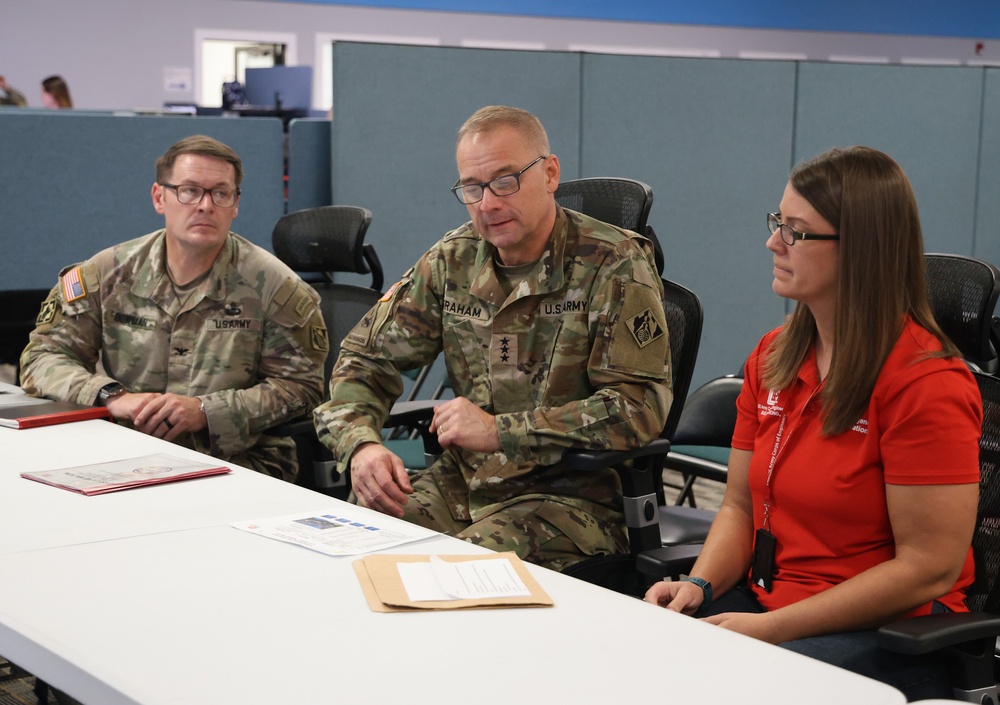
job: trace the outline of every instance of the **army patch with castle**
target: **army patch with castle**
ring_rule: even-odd
[[[650,309],[648,308],[642,312],[631,318],[627,322],[628,328],[639,348],[643,348],[663,336],[664,331],[653,316]]]
[[[310,331],[313,349],[320,351],[329,351],[329,337],[326,328],[318,326],[311,326]]]
[[[58,304],[56,300],[51,298],[43,302],[40,311],[36,320],[36,325],[41,325],[51,322],[55,317]]]

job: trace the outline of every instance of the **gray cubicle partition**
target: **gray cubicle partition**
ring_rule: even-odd
[[[559,156],[564,179],[579,176],[580,55],[571,53],[514,51],[335,43],[333,55],[334,79],[333,132],[333,203],[366,206],[374,213],[367,241],[375,245],[390,284],[446,232],[469,220],[466,210],[449,191],[456,178],[455,149],[457,129],[476,109],[488,104],[508,104],[523,107],[538,115],[546,126],[553,152]]]
[[[737,370],[760,335],[780,322],[789,307],[771,292],[771,255],[766,249],[765,213],[777,207],[792,165],[829,147],[864,143],[888,152],[907,169],[920,203],[928,249],[974,255],[1000,263],[1000,245],[994,231],[1000,219],[1000,137],[989,126],[1000,123],[1000,70],[965,67],[923,67],[724,60],[344,44],[334,46],[333,202],[365,205],[373,211],[372,240],[382,255],[388,279],[401,274],[437,237],[466,217],[446,192],[454,176],[454,132],[465,117],[483,104],[517,104],[541,115],[563,164],[563,176],[630,176],[650,183],[656,196],[650,219],[664,246],[667,276],[693,288],[703,300],[707,320],[694,384]]]
[[[984,72],[982,68],[800,63],[796,105],[795,161],[805,160],[831,147],[859,144],[882,150],[894,158],[907,173],[917,197],[927,251],[972,255],[975,223],[976,193]]]
[[[66,265],[84,259],[106,247],[162,227],[163,219],[153,209],[150,192],[155,178],[154,160],[169,146],[186,135],[204,133],[226,142],[243,158],[245,172],[240,209],[234,228],[248,239],[269,248],[272,225],[284,212],[283,187],[283,134],[280,120],[264,118],[218,118],[85,114],[0,110],[0,141],[4,146],[0,182],[0,236],[5,255],[0,261],[0,289],[45,288],[54,284],[59,270]]]
[[[631,176],[652,185],[655,198],[649,221],[661,241],[665,257],[665,276],[693,289],[700,296],[706,316],[695,385],[720,374],[739,371],[757,338],[783,320],[785,303],[771,292],[772,256],[766,249],[765,213],[775,208],[788,177],[792,140],[795,64],[779,62],[587,55],[584,62],[582,174]]]
[[[304,118],[291,120],[288,126],[287,140],[288,170],[286,211],[290,213],[309,208],[331,205],[331,124],[329,119]]]
[[[975,213],[975,234],[972,251],[973,255],[1000,265],[1000,68],[985,69],[981,139]]]

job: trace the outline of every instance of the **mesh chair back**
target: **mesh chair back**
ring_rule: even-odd
[[[560,183],[554,198],[561,207],[579,212],[606,223],[644,235],[653,242],[657,269],[661,275],[665,265],[661,247],[652,228],[646,224],[653,201],[653,190],[645,183],[632,179],[613,177],[595,177],[572,180]]]
[[[968,590],[967,603],[971,610],[1000,613],[1000,378],[980,373],[974,373],[982,396],[984,418],[980,443],[980,494],[977,526],[973,541],[976,575],[975,584]]]
[[[305,273],[323,273],[329,281],[331,272],[349,272],[372,275],[371,289],[382,290],[383,278],[381,266],[372,246],[364,244],[364,239],[372,218],[371,211],[361,207],[340,205],[307,209],[287,214],[276,222],[272,234],[272,245],[275,255],[296,272]]]
[[[700,344],[703,322],[703,310],[699,299],[695,293],[685,287],[669,280],[663,278],[665,314],[670,338],[671,366],[671,374],[673,389],[673,401],[661,436],[670,439],[674,437],[684,406],[684,401],[687,397]]]
[[[610,177],[597,177],[572,180],[560,183],[554,198],[560,206],[573,210],[618,227],[640,233],[644,232],[653,199],[652,189],[643,182],[630,179]]]
[[[939,254],[926,254],[926,261],[928,293],[935,318],[945,333],[960,350],[967,361],[981,370],[992,373],[997,370],[997,341],[1000,334],[1000,323],[994,313],[1000,291],[1000,271],[993,265],[983,261],[957,255]]]

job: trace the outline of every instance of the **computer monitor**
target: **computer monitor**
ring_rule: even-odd
[[[311,108],[312,66],[274,66],[266,68],[246,68],[245,73],[245,96],[248,105],[285,110],[306,109]]]

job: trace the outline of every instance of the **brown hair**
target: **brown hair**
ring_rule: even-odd
[[[864,413],[882,367],[897,340],[907,314],[941,341],[943,351],[935,355],[958,356],[958,350],[945,336],[933,318],[926,291],[924,249],[916,201],[908,179],[900,166],[885,153],[866,147],[857,146],[831,150],[797,166],[790,176],[790,186],[839,232],[839,274],[831,365],[821,395],[825,414],[823,432],[830,436],[850,429]],[[808,306],[798,303],[766,358],[763,383],[774,390],[790,386],[816,338],[816,325]]]
[[[523,109],[504,106],[486,106],[476,111],[459,129],[457,143],[461,143],[463,139],[472,135],[490,131],[500,127],[511,127],[521,132],[529,143],[536,148],[540,155],[550,155],[550,144],[545,130],[540,120],[533,114]]]
[[[68,85],[62,77],[58,75],[54,75],[46,78],[41,83],[43,90],[51,95],[55,100],[59,108],[73,108],[72,100],[69,92]]]
[[[241,159],[231,148],[215,139],[204,135],[193,135],[179,141],[170,147],[156,162],[156,181],[161,184],[170,178],[177,158],[185,154],[193,154],[220,159],[233,165],[235,173],[235,184],[238,189],[243,177],[243,169]]]

